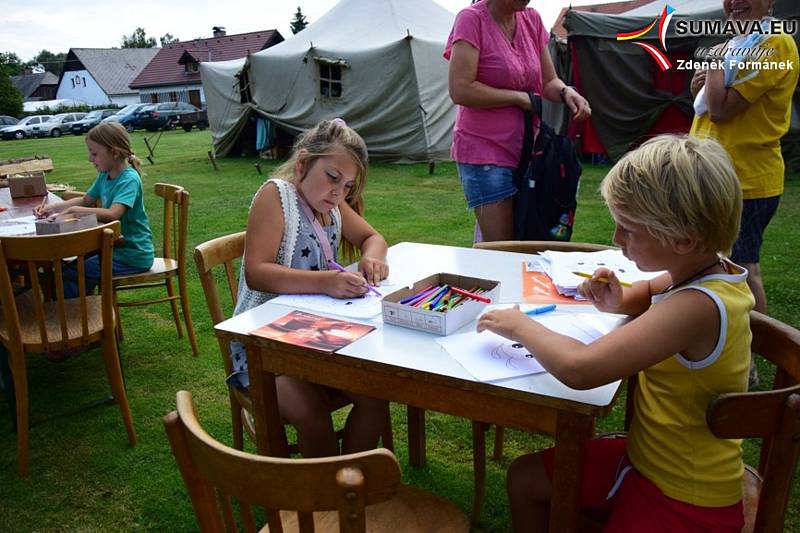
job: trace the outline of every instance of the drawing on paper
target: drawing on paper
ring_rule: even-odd
[[[492,348],[491,353],[492,358],[502,361],[508,369],[516,371],[526,368],[519,363],[528,359],[535,359],[535,356],[531,354],[525,346],[519,343],[511,341],[506,341]]]

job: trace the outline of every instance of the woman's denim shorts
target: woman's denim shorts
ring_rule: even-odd
[[[763,241],[764,232],[776,212],[781,196],[775,196],[766,198],[744,200],[739,233],[738,238],[733,247],[731,258],[736,264],[749,263],[760,263],[760,251]]]
[[[514,168],[487,164],[472,164],[458,163],[457,165],[460,179],[469,208],[475,208],[482,205],[498,202],[516,194],[517,189],[513,181]]]

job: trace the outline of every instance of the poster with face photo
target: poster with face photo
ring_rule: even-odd
[[[333,352],[348,345],[359,338],[373,330],[374,326],[321,316],[301,311],[293,311],[268,324],[262,326],[251,332],[252,334],[291,344],[326,352]]]

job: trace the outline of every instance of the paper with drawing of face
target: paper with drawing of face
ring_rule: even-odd
[[[510,340],[506,340],[501,344],[495,347],[491,353],[492,357],[503,362],[507,368],[515,371],[524,369],[529,366],[529,360],[535,360],[535,358],[524,345]]]

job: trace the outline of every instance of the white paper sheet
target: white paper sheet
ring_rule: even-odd
[[[545,371],[531,353],[522,345],[488,331],[480,333],[472,331],[437,339],[438,343],[472,375],[480,381],[492,381],[539,373]],[[617,317],[586,313],[554,314],[535,318],[545,327],[576,339],[586,344],[590,343],[613,329],[619,320]]]
[[[0,236],[16,236],[27,235],[36,233],[35,224],[36,219],[34,215],[8,219],[0,221]]]
[[[577,286],[583,283],[585,279],[572,273],[578,271],[591,274],[598,268],[603,267],[614,271],[618,278],[622,281],[633,283],[637,281],[652,279],[664,272],[644,272],[639,269],[634,262],[628,259],[617,248],[595,252],[564,252],[548,251],[541,254],[540,265],[551,278],[559,293],[568,296],[580,298],[577,294]]]
[[[272,303],[322,313],[328,315],[334,315],[353,318],[371,318],[382,313],[381,298],[370,291],[364,297],[349,299],[341,299],[319,294],[289,294],[281,295],[269,301]],[[377,289],[382,295],[386,295],[407,285],[399,284],[387,284],[385,280]]]

